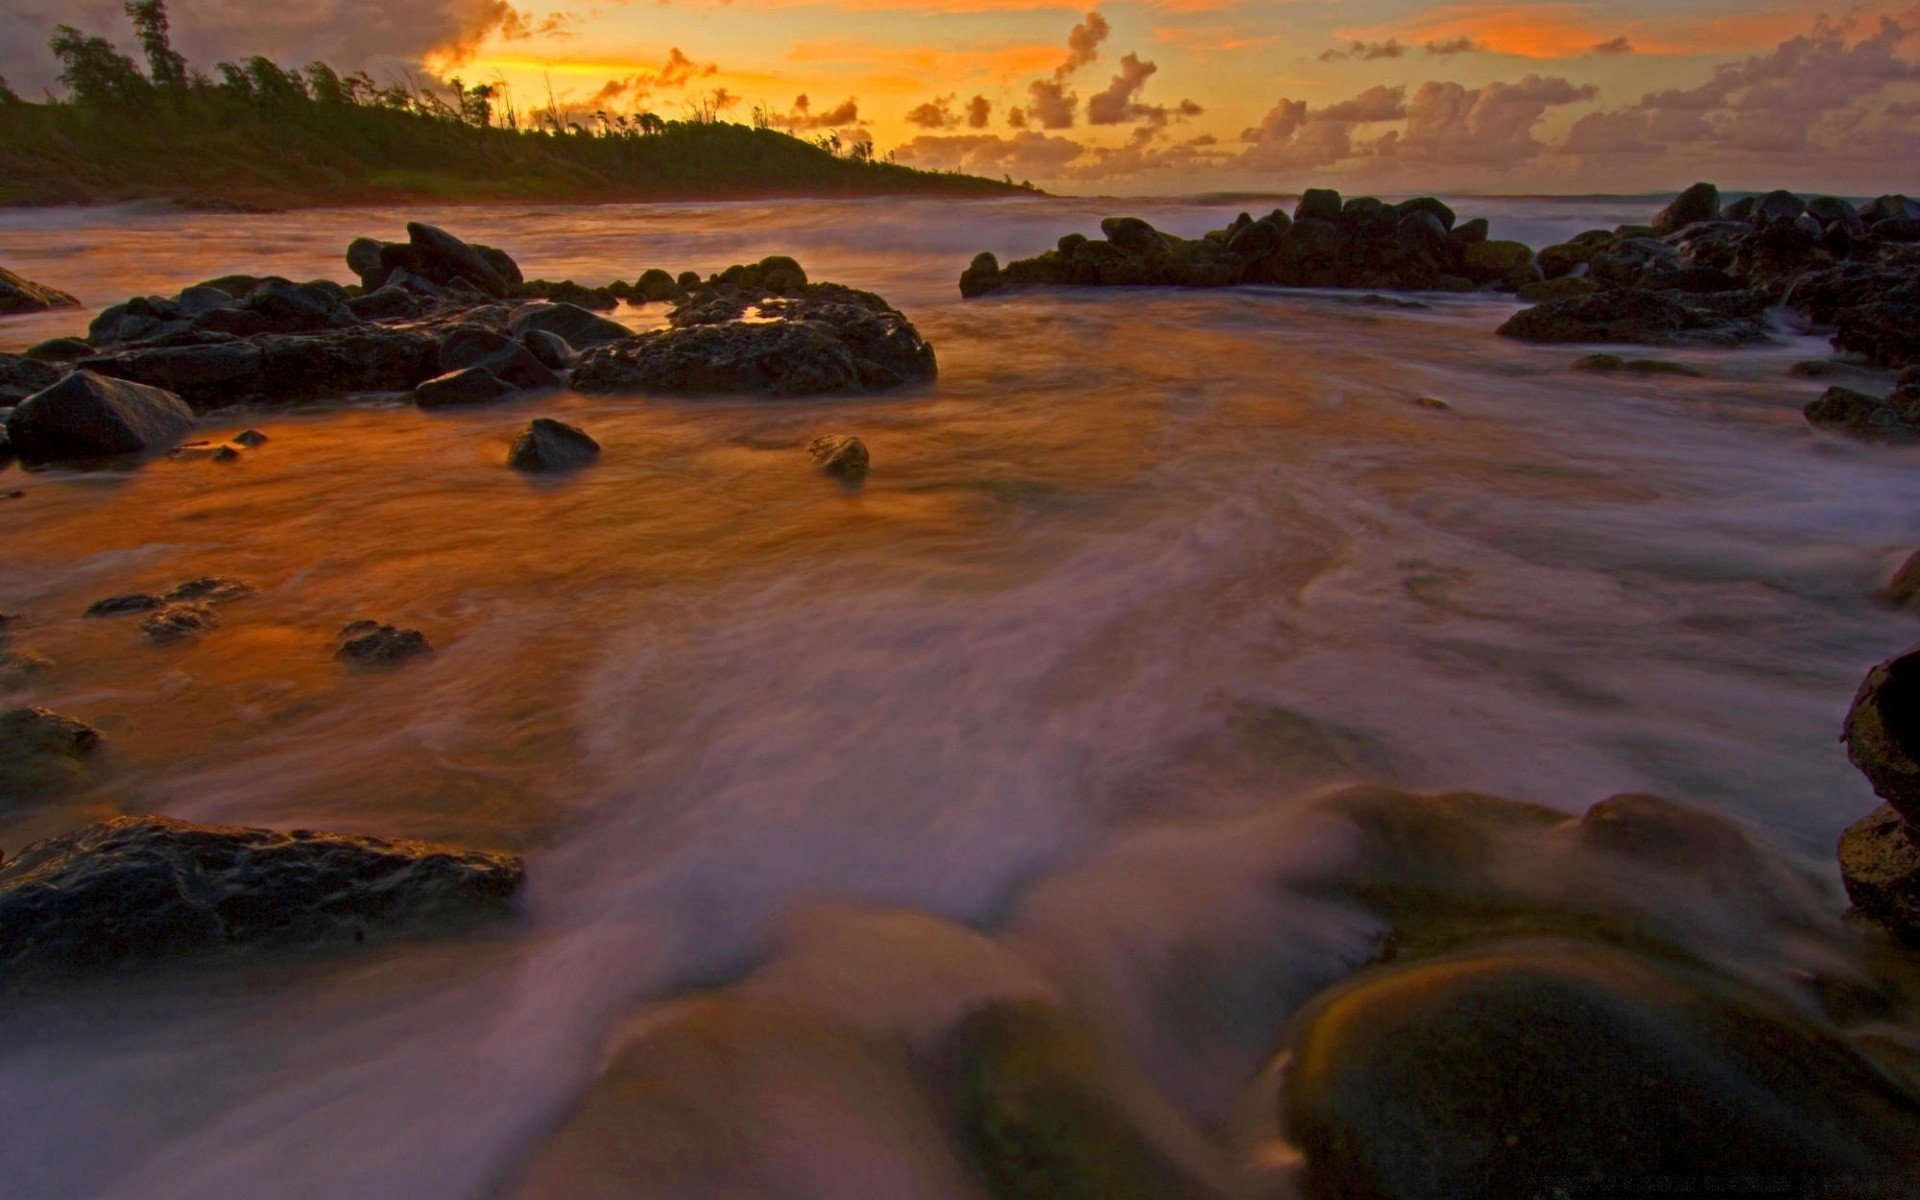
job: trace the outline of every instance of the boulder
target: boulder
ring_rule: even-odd
[[[679,284],[671,274],[658,267],[644,271],[634,285],[634,292],[643,302],[675,302],[686,298],[687,290]]]
[[[1423,212],[1433,216],[1449,232],[1456,226],[1457,216],[1451,207],[1434,197],[1415,197],[1402,202],[1394,207],[1402,214]]]
[[[481,325],[459,325],[440,343],[439,364],[443,374],[477,367],[485,369],[501,380],[517,388],[530,389],[558,387],[561,379],[521,344],[504,334]]]
[[[1762,228],[1777,224],[1794,222],[1805,210],[1805,202],[1795,194],[1784,190],[1778,190],[1756,197],[1748,218],[1756,226]]]
[[[1855,916],[1875,923],[1907,946],[1920,947],[1920,844],[1916,844],[1913,827],[1890,805],[1883,805],[1849,827],[1841,837],[1837,850],[1843,883]]]
[[[1470,219],[1454,226],[1450,231],[1449,237],[1456,245],[1461,247],[1488,240],[1490,233],[1490,222],[1484,217]]]
[[[61,380],[65,374],[61,366],[29,356],[0,353],[0,405],[16,405],[35,393],[45,390]]]
[[[89,343],[81,339],[68,337],[60,337],[37,342],[22,353],[25,358],[47,363],[71,363],[93,355],[96,351]]]
[[[56,795],[84,785],[91,777],[91,761],[102,740],[99,732],[86,724],[44,708],[22,707],[0,713],[0,813],[8,806]]]
[[[1920,820],[1920,645],[1873,668],[1863,681],[1850,707],[1844,730],[1848,759],[1865,775],[1877,795],[1908,821]]]
[[[197,421],[190,409],[173,393],[154,387],[113,379],[81,369],[21,402],[7,421],[8,434],[16,453],[24,460],[46,462],[77,460],[166,450],[196,427]]]
[[[616,322],[574,304],[545,301],[523,305],[515,311],[510,324],[510,332],[517,337],[531,330],[542,331],[556,335],[572,347],[582,349],[633,337],[632,331]]]
[[[211,607],[207,604],[182,602],[166,604],[146,617],[141,623],[141,630],[148,641],[158,645],[188,640],[205,634],[215,627],[217,620]]]
[[[486,367],[476,366],[453,371],[422,382],[414,389],[413,396],[416,405],[423,409],[472,406],[491,402],[518,393],[521,389],[495,375]]]
[[[1920,218],[1920,203],[1903,195],[1884,195],[1867,203],[1860,211],[1861,218],[1870,225],[1889,220]]]
[[[518,341],[535,359],[550,370],[556,372],[568,370],[576,363],[577,357],[572,347],[561,337],[548,331],[537,329],[528,329],[519,336]]]
[[[1500,335],[1537,343],[1613,343],[1658,345],[1701,344],[1731,346],[1767,340],[1764,328],[1755,313],[1733,305],[1721,306],[1685,301],[1670,293],[1637,289],[1609,291],[1540,305],[1515,314],[1499,328]]]
[[[1719,191],[1715,185],[1703,182],[1692,185],[1665,207],[1653,220],[1652,227],[1656,234],[1663,237],[1697,223],[1716,220],[1720,209]]]
[[[365,321],[404,319],[416,316],[421,312],[413,293],[400,286],[384,285],[347,300],[347,307],[354,316]]]
[[[150,611],[163,607],[166,602],[162,597],[149,594],[125,594],[102,599],[89,606],[84,615],[90,618],[110,617]]]
[[[1337,219],[1344,207],[1339,192],[1331,189],[1310,189],[1303,192],[1293,214],[1293,220],[1312,219],[1332,221]]]
[[[1110,243],[1123,250],[1135,253],[1150,253],[1165,247],[1165,237],[1145,220],[1133,217],[1110,217],[1102,220],[1101,225],[1102,232]]]
[[[432,648],[424,634],[416,630],[402,630],[390,625],[360,619],[345,626],[340,633],[341,643],[334,653],[334,659],[364,666],[388,666],[431,652]]]
[[[78,306],[80,302],[74,296],[54,288],[32,282],[4,268],[0,268],[0,315],[40,312],[54,308]]]
[[[1920,303],[1890,299],[1871,302],[1844,309],[1835,315],[1834,345],[1845,352],[1862,355],[1877,366],[1897,368],[1920,362]]]
[[[599,443],[579,428],[550,418],[537,418],[515,438],[508,455],[508,465],[524,471],[561,471],[579,468],[595,461],[602,451]]]
[[[963,298],[973,298],[998,289],[1004,282],[996,256],[989,252],[982,252],[974,257],[969,266],[961,275],[959,287]]]
[[[1497,282],[1511,279],[1525,268],[1533,265],[1534,255],[1532,249],[1523,243],[1512,241],[1489,240],[1470,243],[1462,249],[1461,260],[1467,276],[1478,283]]]
[[[428,330],[362,326],[307,334],[265,334],[240,342],[201,346],[134,349],[82,361],[81,367],[96,373],[159,386],[172,382],[185,402],[198,411],[251,403],[302,403],[362,392],[405,392],[438,374],[438,339]]]
[[[508,296],[517,280],[510,279],[511,272],[502,272],[500,261],[438,227],[418,222],[410,222],[406,225],[413,262],[411,270],[444,286],[460,279],[490,296],[501,297]]]
[[[1805,406],[1802,413],[1809,424],[1873,442],[1908,441],[1920,436],[1920,392],[1897,391],[1884,398],[1836,385]]]
[[[863,481],[869,471],[870,461],[868,449],[859,437],[847,435],[823,435],[814,438],[806,445],[809,455],[824,471],[850,483]]]
[[[159,816],[127,816],[35,843],[0,866],[0,972],[12,979],[34,975],[66,976],[148,966],[180,960],[357,945],[367,938],[458,925],[507,913],[525,872],[515,856],[409,841],[313,832],[201,825]]]
[[[1782,1195],[1854,1195],[1860,1181],[1920,1178],[1920,1103],[1830,1031],[1739,987],[1597,946],[1535,941],[1371,973],[1318,999],[1295,1021],[1280,1105],[1287,1138],[1305,1153],[1302,1194],[1396,1200],[1441,1200],[1453,1197],[1601,1197],[1664,1193],[1709,1196],[1752,1195],[1756,1179]]]
[[[237,434],[231,439],[234,444],[250,448],[255,448],[269,441],[269,436],[255,429],[246,429]]]
[[[388,273],[383,268],[382,257],[383,245],[375,239],[362,237],[353,240],[347,248],[345,255],[346,265],[361,281],[364,288],[370,293],[383,287]]]

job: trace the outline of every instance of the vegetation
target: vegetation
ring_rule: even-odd
[[[925,193],[986,196],[1019,190],[1009,182],[920,171],[875,158],[870,142],[845,143],[834,134],[810,143],[766,126],[725,122],[711,104],[693,104],[681,121],[641,114],[569,113],[550,101],[545,109],[522,115],[501,85],[466,86],[457,77],[435,88],[410,78],[383,86],[363,72],[341,73],[321,62],[289,70],[261,56],[215,64],[216,80],[191,67],[170,43],[165,0],[127,0],[145,69],[102,37],[62,24],[50,39],[67,96],[28,103],[0,78],[0,204],[93,203],[158,198],[197,203],[285,206],[392,202],[516,200],[603,201]]]

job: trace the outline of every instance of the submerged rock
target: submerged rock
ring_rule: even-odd
[[[80,302],[77,298],[60,290],[30,281],[4,268],[0,268],[0,315],[40,312],[53,308],[78,306]]]
[[[1920,646],[1876,666],[1864,679],[1852,703],[1845,724],[1844,735],[1848,760],[1866,776],[1875,793],[1906,820],[1920,822]]]
[[[248,583],[231,577],[215,576],[205,576],[185,581],[167,592],[166,600],[174,602],[202,602],[210,604],[226,603],[252,594],[255,589]]]
[[[600,444],[579,428],[550,418],[536,418],[514,440],[508,454],[508,464],[517,469],[536,472],[569,470],[585,466],[596,460],[601,452]]]
[[[822,435],[811,440],[807,446],[808,453],[826,472],[849,482],[858,482],[866,477],[870,464],[869,453],[865,444],[860,438],[848,435]]]
[[[424,634],[416,630],[402,630],[390,625],[361,619],[345,626],[340,633],[342,642],[334,654],[334,659],[364,666],[388,666],[428,653],[433,649]]]
[[[162,607],[166,603],[162,597],[150,594],[138,593],[109,597],[95,602],[86,610],[85,617],[109,617],[151,611]]]
[[[1695,368],[1676,362],[1653,359],[1628,359],[1613,354],[1593,354],[1576,359],[1569,367],[1573,370],[1594,373],[1626,373],[1642,375],[1667,375],[1691,377],[1702,377],[1704,373]]]
[[[1886,803],[1849,827],[1842,835],[1837,849],[1843,883],[1855,914],[1881,926],[1903,943],[1920,948],[1920,845],[1915,842],[1914,829],[1891,805]]]
[[[438,338],[427,330],[369,326],[303,335],[266,334],[238,342],[180,347],[139,348],[85,360],[82,365],[93,372],[174,389],[192,408],[201,411],[248,403],[302,403],[358,392],[405,392],[438,374]]]
[[[1318,999],[1297,1021],[1281,1103],[1287,1137],[1306,1153],[1305,1195],[1441,1200],[1454,1197],[1614,1197],[1681,1185],[1688,1196],[1750,1194],[1755,1180],[1788,1195],[1847,1195],[1874,1180],[1913,1179],[1920,1170],[1920,1104],[1829,1032],[1738,988],[1594,945],[1524,943],[1373,973]]]
[[[472,406],[491,402],[519,393],[522,389],[501,379],[485,366],[473,366],[443,374],[422,382],[414,390],[413,397],[417,406],[423,409]]]
[[[1835,430],[1866,441],[1882,442],[1910,440],[1920,436],[1920,389],[1899,389],[1885,398],[1835,385],[1805,406],[1802,412],[1808,423],[1820,428]]]
[[[82,369],[23,401],[8,418],[7,429],[16,454],[29,461],[50,462],[99,458],[168,449],[198,425],[195,416],[178,396],[159,388],[113,379]]]
[[[141,630],[149,642],[163,644],[186,640],[210,632],[218,622],[211,607],[205,604],[181,602],[168,604],[147,616],[141,623]]]
[[[1543,304],[1517,313],[1498,329],[1502,336],[1535,343],[1602,343],[1664,345],[1695,344],[1733,346],[1768,340],[1757,313],[1743,302],[1733,305],[1712,305],[1684,300],[1671,293],[1634,289],[1610,291]]]
[[[625,326],[575,304],[559,302],[541,302],[521,306],[515,312],[510,324],[510,331],[517,337],[533,330],[558,336],[571,348],[580,349],[625,339],[633,335]]]
[[[43,798],[73,789],[84,784],[90,777],[90,761],[102,741],[99,732],[86,724],[44,708],[24,707],[0,712],[0,806]]]
[[[13,978],[32,973],[67,974],[133,967],[187,958],[358,944],[366,938],[470,921],[505,913],[524,875],[517,857],[416,842],[298,831],[288,834],[253,828],[198,825],[159,816],[123,817],[31,845],[0,867],[0,972]]]

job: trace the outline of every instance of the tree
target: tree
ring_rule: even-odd
[[[86,106],[110,106],[129,103],[143,98],[151,92],[151,84],[140,73],[131,59],[119,53],[114,45],[103,38],[84,34],[74,27],[62,24],[58,27],[48,46],[63,65],[60,81],[68,88],[72,102]]]
[[[164,0],[125,0],[124,9],[133,25],[149,65],[149,78],[155,86],[177,92],[185,91],[188,83],[188,70],[185,58],[172,48],[169,35],[169,23]]]

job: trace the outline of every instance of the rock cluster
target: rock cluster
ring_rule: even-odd
[[[1280,209],[1258,219],[1244,212],[1227,227],[1190,240],[1163,233],[1138,217],[1112,217],[1101,222],[1102,240],[1069,233],[1054,250],[1002,266],[990,252],[977,256],[959,281],[962,295],[969,298],[1024,285],[1069,285],[1218,287],[1252,283],[1307,287],[1419,290],[1517,290],[1543,278],[1531,248],[1517,242],[1489,240],[1486,220],[1459,221],[1450,206],[1426,196],[1392,205],[1365,195],[1344,200],[1332,190],[1309,189],[1290,215]]]
[[[1901,941],[1920,946],[1920,645],[1874,668],[1865,678],[1848,713],[1844,733],[1848,758],[1863,773],[1885,804],[1846,829],[1838,850],[1843,882],[1856,914],[1881,926]]]

